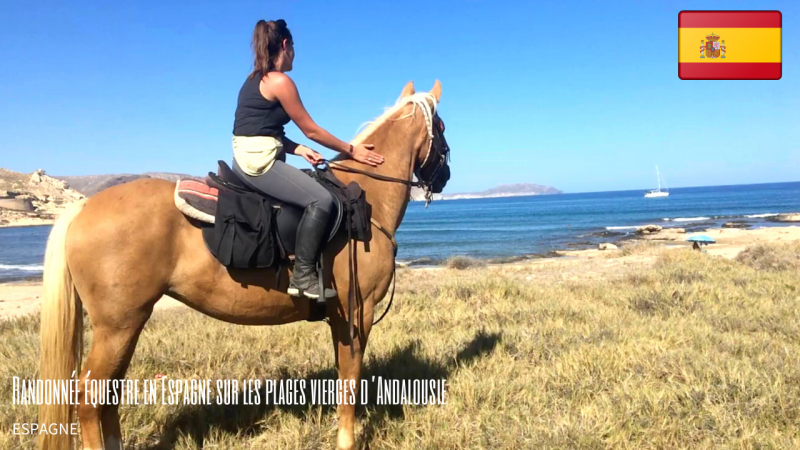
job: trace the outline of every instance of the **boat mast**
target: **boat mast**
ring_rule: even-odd
[[[660,193],[660,176],[657,164],[656,167],[658,184],[658,190]]]

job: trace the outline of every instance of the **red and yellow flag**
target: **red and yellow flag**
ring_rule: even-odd
[[[782,75],[782,40],[781,36],[782,16],[779,11],[680,11],[679,16],[679,78],[685,80],[759,79],[766,80],[779,80]]]

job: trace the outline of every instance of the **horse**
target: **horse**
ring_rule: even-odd
[[[89,380],[123,380],[141,332],[157,301],[165,294],[202,313],[227,322],[248,325],[278,325],[308,319],[312,307],[307,299],[286,295],[291,268],[233,269],[221,265],[204,246],[200,223],[182,214],[173,203],[174,182],[159,179],[143,178],[106,189],[66,210],[55,223],[47,241],[43,285],[40,375],[41,380],[72,380],[81,365],[84,310],[93,327],[93,341],[77,380],[78,407],[63,404],[39,406],[39,423],[71,425],[77,412],[83,449],[99,450],[122,449],[122,439],[118,405],[86,402],[90,392]],[[413,82],[408,82],[396,104],[358,134],[353,143],[371,142],[386,161],[379,167],[362,166],[350,159],[336,158],[329,165],[343,183],[359,182],[371,207],[373,223],[381,232],[371,233],[368,242],[352,242],[342,233],[327,244],[322,254],[327,280],[331,280],[339,296],[327,302],[326,311],[333,341],[335,365],[341,382],[358,386],[363,358],[373,321],[375,306],[387,296],[395,267],[396,244],[394,236],[409,203],[411,186],[421,182],[432,192],[441,192],[450,175],[447,154],[435,154],[432,124],[441,95],[441,83],[437,80],[430,92],[415,93]],[[337,449],[354,449],[355,404],[338,404]],[[42,434],[38,445],[45,450],[72,449],[74,439],[68,435]],[[356,287],[353,315],[348,317],[348,297],[351,284]],[[358,261],[353,284],[350,279],[351,260]]]

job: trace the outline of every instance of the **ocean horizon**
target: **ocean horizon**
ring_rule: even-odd
[[[775,215],[800,211],[800,182],[672,188],[668,198],[644,198],[644,190],[635,190],[500,197],[490,198],[436,200],[426,209],[423,202],[411,202],[396,236],[399,245],[398,262],[413,265],[434,265],[454,256],[466,256],[495,261],[542,256],[557,250],[594,248],[600,242],[613,242],[632,237],[638,226],[652,223],[666,228],[681,227],[689,233],[722,226],[725,222],[736,221],[742,227],[785,226],[789,224],[772,221]],[[0,282],[41,277],[45,245],[51,226],[0,228]]]

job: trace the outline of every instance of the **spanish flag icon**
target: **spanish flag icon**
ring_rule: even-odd
[[[679,78],[683,80],[779,80],[782,75],[782,16],[780,11],[680,11],[679,16]]]

